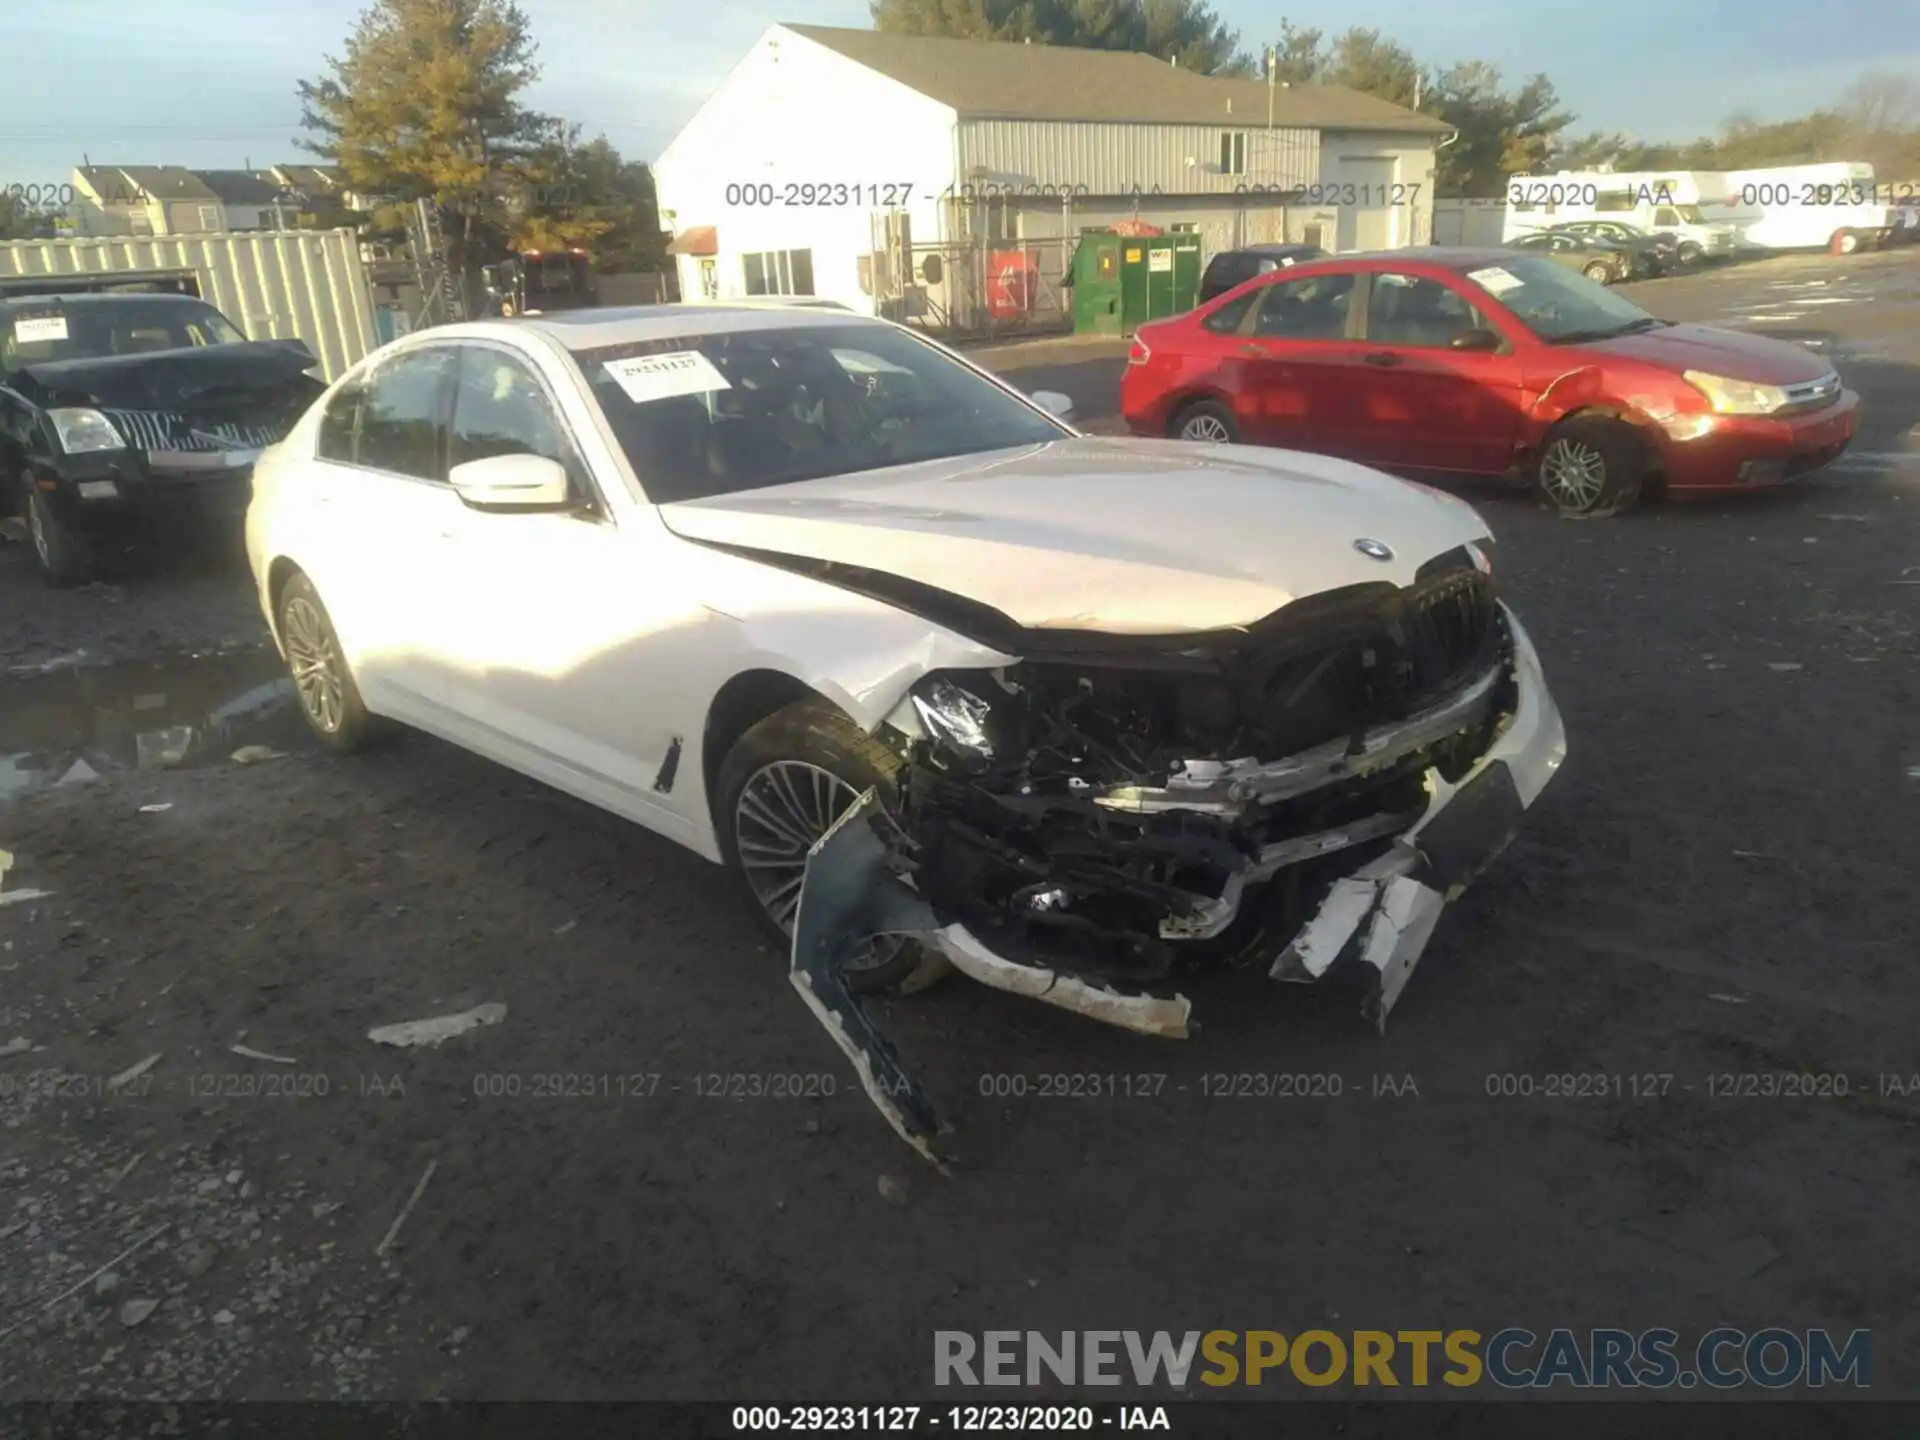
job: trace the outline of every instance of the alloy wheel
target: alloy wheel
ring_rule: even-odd
[[[858,798],[858,792],[847,781],[819,766],[800,760],[778,760],[761,767],[748,778],[735,805],[735,842],[741,866],[753,893],[767,914],[783,932],[791,937],[811,848]],[[848,970],[873,969],[894,959],[904,941],[887,937],[847,963]]]
[[[1540,462],[1539,473],[1542,486],[1556,503],[1568,511],[1583,512],[1590,508],[1602,494],[1606,480],[1606,461],[1600,451],[1593,446],[1563,437],[1550,442]]]
[[[329,629],[313,604],[302,595],[288,603],[283,616],[283,638],[290,670],[303,708],[311,721],[325,734],[337,733],[346,712],[340,658]]]
[[[1190,417],[1183,422],[1180,431],[1180,438],[1184,440],[1209,443],[1229,443],[1231,438],[1226,425],[1219,417],[1210,413],[1201,413]]]

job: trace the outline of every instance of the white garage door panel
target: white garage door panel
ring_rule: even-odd
[[[1391,157],[1341,156],[1338,163],[1337,184],[1353,186],[1362,203],[1340,206],[1338,225],[1338,248],[1342,251],[1388,249],[1401,241],[1395,231],[1393,206],[1381,203],[1379,196],[1390,196],[1397,177],[1397,161]]]

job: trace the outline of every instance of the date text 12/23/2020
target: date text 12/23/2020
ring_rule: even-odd
[[[1086,183],[974,182],[949,186],[937,192],[924,192],[911,181],[770,181],[732,181],[723,186],[722,199],[727,207],[767,209],[796,208],[900,208],[913,203],[1006,201],[1016,199],[1070,203],[1097,198]],[[1399,206],[1416,204],[1422,187],[1420,183],[1381,182],[1371,183],[1265,184],[1235,183],[1231,196],[1246,203],[1342,207]],[[1170,194],[1156,183],[1143,187],[1135,183],[1102,198],[1137,200]]]

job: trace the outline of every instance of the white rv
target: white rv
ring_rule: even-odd
[[[1681,260],[1685,263],[1733,252],[1739,240],[1726,176],[1717,172],[1672,171],[1624,173],[1604,170],[1541,175],[1513,175],[1508,182],[1504,242],[1550,226],[1578,220],[1608,219],[1625,222],[1647,231],[1667,231],[1678,237]]]
[[[1737,208],[1743,246],[1770,250],[1824,248],[1840,255],[1880,243],[1894,226],[1897,217],[1887,188],[1877,184],[1871,164],[1833,163],[1728,172],[1729,194]]]

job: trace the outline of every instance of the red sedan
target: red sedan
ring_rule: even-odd
[[[1781,483],[1823,467],[1842,454],[1854,435],[1859,403],[1826,360],[1798,345],[1703,326],[1662,321],[1606,288],[1547,259],[1506,250],[1430,248],[1334,258],[1297,266],[1247,283],[1184,315],[1139,328],[1122,383],[1122,410],[1132,433],[1215,443],[1241,441],[1333,455],[1388,469],[1507,477],[1534,484],[1565,513],[1600,517],[1630,508],[1650,479],[1675,492],[1731,491]]]

